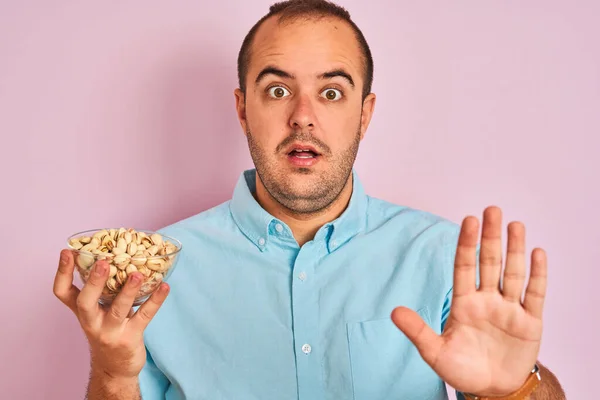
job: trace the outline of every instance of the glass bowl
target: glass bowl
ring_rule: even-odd
[[[109,262],[110,274],[99,301],[102,305],[110,305],[121,290],[129,275],[140,271],[144,278],[133,304],[134,307],[141,305],[155,292],[163,281],[167,281],[175,269],[182,246],[179,240],[154,231],[140,230],[121,228],[108,228],[88,230],[76,233],[68,237],[67,244],[74,256],[74,263],[80,279],[83,284],[87,282],[93,266],[98,260],[105,260]]]

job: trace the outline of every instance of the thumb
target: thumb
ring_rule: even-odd
[[[422,357],[429,365],[433,367],[443,344],[443,339],[433,331],[415,311],[405,307],[397,307],[392,311],[391,318],[394,323],[408,338],[415,345]]]

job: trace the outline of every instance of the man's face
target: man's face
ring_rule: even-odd
[[[277,18],[270,18],[259,28],[252,46],[250,64],[246,81],[246,97],[236,90],[238,114],[247,137],[252,158],[263,186],[275,200],[291,211],[298,213],[314,213],[325,208],[335,200],[349,181],[358,149],[371,117],[375,100],[374,95],[370,95],[363,104],[362,97],[364,67],[359,46],[351,27],[343,21],[332,18],[304,20],[279,24]]]

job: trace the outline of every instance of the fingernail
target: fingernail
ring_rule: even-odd
[[[60,261],[62,264],[66,264],[68,261],[68,256],[66,254],[62,253],[61,252]]]
[[[130,279],[133,285],[136,286],[141,282],[141,278],[139,274],[133,274]]]
[[[98,276],[102,276],[107,271],[107,267],[105,263],[104,262],[100,262],[96,264],[96,265],[94,273]]]

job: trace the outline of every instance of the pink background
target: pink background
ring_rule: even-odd
[[[235,1],[51,2],[37,1],[2,2],[0,9],[0,130],[2,137],[2,243],[4,247],[2,303],[0,325],[0,397],[8,399],[83,399],[89,365],[87,344],[75,318],[52,294],[52,285],[60,249],[71,232],[103,226],[128,226],[155,229],[191,215],[228,199],[241,170],[252,166],[234,110],[235,61],[243,36],[272,2],[267,0]],[[522,219],[528,228],[528,249],[541,245],[549,252],[550,276],[541,359],[557,374],[571,399],[587,398],[597,391],[599,350],[598,333],[591,323],[598,314],[600,175],[600,52],[599,3],[594,1],[456,1],[452,2],[347,0],[339,3],[347,6],[371,44],[375,59],[375,92],[379,95],[375,116],[360,153],[357,168],[370,195],[438,213],[459,223],[466,214],[480,215],[484,207],[493,203],[503,208],[506,220]]]

